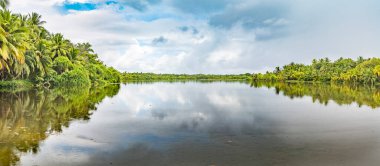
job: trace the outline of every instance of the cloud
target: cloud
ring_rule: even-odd
[[[211,17],[209,23],[213,26],[225,28],[230,28],[238,23],[242,25],[247,28],[256,28],[272,26],[276,26],[280,25],[273,24],[274,21],[279,20],[284,20],[287,16],[287,6],[282,3],[274,3],[276,4],[265,2],[258,3],[246,4],[244,6],[236,5],[238,6],[233,6],[229,8],[224,12],[215,15]]]
[[[11,5],[11,10],[24,13],[33,12],[39,12],[47,22],[46,28],[55,33],[60,31],[68,38],[75,42],[90,42],[103,61],[107,64],[123,71],[168,73],[235,73],[260,72],[292,62],[308,63],[314,58],[329,57],[333,59],[341,57],[350,57],[355,58],[359,56],[369,57],[379,55],[380,49],[377,45],[380,36],[379,9],[380,3],[374,0],[367,0],[363,2],[345,1],[341,0],[331,1],[292,0],[288,1],[272,0],[259,0],[255,1],[241,0],[232,1],[218,0],[203,1],[199,0],[131,0],[115,0],[111,1],[101,0],[12,0]],[[75,3],[76,5],[94,4],[97,6],[89,10],[85,8],[69,7],[68,12],[62,13],[57,7]]]
[[[149,7],[150,5],[154,5],[159,3],[162,1],[160,0],[121,0],[117,1],[113,1],[120,5],[125,5],[130,7],[141,12],[142,12],[146,11]]]
[[[209,20],[209,24],[214,27],[226,29],[230,29],[236,26],[240,26],[248,30],[255,31],[256,33],[256,40],[267,40],[284,36],[287,32],[287,25],[289,24],[288,17],[289,9],[288,5],[281,2],[272,3],[269,1],[261,2],[247,2],[242,5],[237,5],[229,6],[225,11],[218,14],[213,15]]]
[[[171,4],[176,8],[184,12],[194,14],[207,14],[223,10],[227,5],[229,1],[225,0],[180,0],[172,0]]]
[[[164,38],[166,37],[161,36],[156,38],[155,37],[152,41],[152,44],[155,45],[164,44],[168,42],[168,39]]]
[[[199,30],[193,26],[182,26],[177,28],[179,29],[179,30],[183,32],[189,32],[189,30],[192,34],[197,35],[199,32]]]

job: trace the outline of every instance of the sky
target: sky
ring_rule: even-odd
[[[118,70],[130,72],[179,73],[199,73],[228,74],[262,72],[293,62],[300,63],[310,63],[312,59],[328,57],[333,60],[342,57],[355,59],[359,56],[368,57],[380,56],[380,1],[374,0],[350,1],[342,0],[198,0],[11,0],[10,9],[15,12],[23,13],[38,12],[46,22],[45,27],[53,33],[62,33],[67,38],[74,42],[90,42],[102,61]]]

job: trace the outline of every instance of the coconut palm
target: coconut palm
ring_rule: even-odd
[[[41,15],[40,15],[36,13],[33,13],[26,16],[27,20],[24,21],[28,24],[28,27],[30,31],[30,37],[33,43],[38,43],[41,39],[45,38],[46,40],[46,30],[43,26],[46,22],[41,20]]]
[[[94,49],[93,51],[92,47],[90,43],[78,43],[77,46],[79,50],[83,53],[94,53]]]
[[[34,13],[28,15],[28,22],[32,24],[30,25],[37,26],[39,28],[44,28],[42,27],[46,22],[47,21],[42,21],[42,16],[37,13],[32,12]]]
[[[38,69],[37,73],[38,71],[42,77],[43,76],[46,75],[48,71],[48,67],[51,65],[52,61],[50,57],[47,55],[49,55],[49,51],[45,43],[45,42],[42,41],[37,44],[36,49],[34,52],[35,54],[35,58],[36,68]]]
[[[63,35],[59,33],[57,34],[53,34],[51,38],[52,45],[51,46],[51,56],[52,60],[60,56],[68,56],[69,51],[70,47],[70,43],[71,44],[68,40],[64,39]]]
[[[0,6],[2,9],[6,9],[9,5],[9,0],[0,0]]]
[[[29,46],[28,41],[28,29],[23,24],[22,19],[17,15],[12,14],[9,10],[1,10],[0,13],[0,63],[1,63],[0,67],[0,71],[3,71],[5,69],[9,72],[10,68],[19,64],[21,65],[25,62],[25,58],[24,54],[26,50],[27,50]]]

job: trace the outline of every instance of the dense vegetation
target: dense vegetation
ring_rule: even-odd
[[[49,33],[43,26],[45,22],[41,20],[41,16],[37,13],[33,13],[26,15],[16,14],[6,9],[8,2],[7,0],[0,0],[0,81],[24,80],[32,81],[35,85],[44,86],[79,85],[83,85],[87,86],[91,84],[97,85],[109,82],[120,82],[121,78],[120,73],[111,67],[105,66],[102,62],[98,60],[98,56],[94,52],[89,43],[81,43],[75,44],[64,38],[63,34],[58,34]]]
[[[236,75],[230,74],[232,75],[223,75],[203,74],[192,74],[194,75],[186,74],[164,74],[144,73],[123,73],[122,76],[124,82],[133,81],[154,81],[156,80],[163,81],[161,80],[172,81],[193,80],[196,81],[196,80],[203,81],[207,80],[214,81],[220,81],[247,80],[251,79],[252,74],[246,73],[248,74],[242,74]]]
[[[308,65],[293,63],[286,65],[281,68],[277,66],[273,72],[268,72],[265,74],[253,74],[253,80],[280,81],[287,81],[291,80],[302,81],[320,81],[325,82],[329,81],[340,82],[361,83],[368,84],[374,84],[380,81],[380,58],[372,58],[366,59],[359,57],[356,61],[348,58],[340,58],[335,61],[331,61],[327,58],[317,60],[313,60],[311,65]]]

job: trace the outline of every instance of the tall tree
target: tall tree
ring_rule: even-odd
[[[0,13],[0,59],[1,63],[0,70],[6,69],[9,70],[10,66],[14,66],[18,64],[22,64],[25,62],[25,58],[24,53],[28,49],[29,45],[27,36],[28,32],[27,27],[23,26],[22,22],[18,15],[14,15],[8,10],[1,10]]]
[[[53,34],[51,38],[52,45],[51,48],[51,56],[52,60],[60,56],[67,56],[69,55],[70,43],[68,40],[64,39],[63,35],[59,33],[57,34]]]

